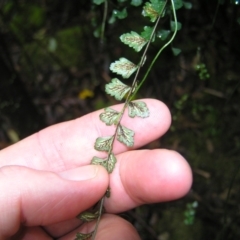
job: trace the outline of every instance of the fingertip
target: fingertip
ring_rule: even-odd
[[[146,99],[147,104],[149,101],[149,105],[152,107],[150,108],[154,111],[150,111],[151,116],[152,116],[157,119],[161,120],[162,119],[164,124],[165,124],[167,130],[170,127],[172,118],[171,115],[171,113],[167,105],[163,102],[156,99]]]
[[[148,131],[149,131],[149,135],[151,135],[151,141],[160,137],[166,133],[170,127],[172,119],[171,117],[171,113],[169,109],[166,104],[158,100],[154,99],[144,99],[143,101],[146,103],[149,109],[150,115],[149,114],[150,121],[147,122],[147,125],[143,120],[139,122],[143,124],[142,128]],[[149,127],[146,129],[146,125],[147,126]]]
[[[99,231],[97,235],[96,239],[106,239],[123,240],[121,239],[128,240],[140,240],[140,238],[136,230],[131,223],[124,219],[116,215],[108,214],[104,214],[101,220],[100,225]]]
[[[164,192],[161,196],[162,200],[162,201],[166,201],[178,199],[186,195],[189,191],[192,185],[192,171],[188,163],[184,157],[177,152],[172,150],[162,150],[161,157],[163,160],[162,159],[162,163],[161,167],[166,171],[161,171],[162,173],[162,180],[165,185],[166,183],[166,185],[165,189],[163,186]]]
[[[186,160],[177,152],[172,150],[162,149],[160,150],[155,150],[155,157],[151,164],[152,174],[151,172],[152,179],[151,183],[152,183],[150,190],[153,193],[149,193],[149,202],[162,202],[175,200],[180,198],[187,194],[191,187],[192,183],[192,172],[190,167]]]
[[[133,151],[128,154],[127,159],[125,154],[119,156],[120,167],[119,168],[119,173],[112,177],[111,181],[118,190],[118,193],[122,191],[122,201],[119,201],[116,191],[111,194],[112,201],[107,201],[108,205],[109,211],[116,212],[124,211],[130,209],[139,205],[153,203],[175,200],[184,196],[190,189],[192,182],[192,174],[190,166],[184,158],[178,153],[172,150],[160,149],[150,150]],[[122,185],[119,184],[120,181]]]

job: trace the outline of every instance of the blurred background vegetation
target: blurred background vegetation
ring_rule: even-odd
[[[169,203],[154,204],[150,206],[144,206],[123,215],[136,226],[143,239],[173,240],[182,239],[196,240],[205,239],[240,239],[240,173],[240,51],[240,10],[239,1],[221,0],[192,0],[192,10],[182,9],[178,11],[178,19],[182,24],[182,28],[179,32],[172,46],[182,50],[178,56],[174,56],[170,48],[164,51],[151,73],[143,88],[138,94],[138,98],[156,98],[166,103],[171,110],[173,121],[170,131],[161,139],[145,146],[150,149],[161,147],[177,150],[187,158],[193,170],[194,182],[190,193],[183,199]],[[104,93],[104,86],[110,79],[109,64],[124,55],[133,61],[139,57],[131,50],[119,41],[119,36],[123,33],[141,28],[145,21],[141,14],[141,8],[132,6],[127,2],[120,4],[116,1],[109,1],[109,19],[114,8],[120,11],[127,5],[128,17],[106,25],[104,45],[96,38],[103,14],[103,6],[93,5],[91,1],[70,0],[66,1],[48,0],[0,0],[0,150],[46,126],[78,117],[116,102]],[[148,59],[159,47],[159,42],[152,44]],[[162,22],[163,26],[168,24],[169,18]]]

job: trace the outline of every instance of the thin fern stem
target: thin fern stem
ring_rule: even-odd
[[[99,224],[101,219],[103,208],[105,197],[106,196],[103,196],[100,201],[99,212],[99,213],[95,227],[93,234],[91,238],[93,240],[95,239],[97,232]]]
[[[128,94],[126,100],[122,109],[120,113],[120,116],[117,124],[116,125],[115,131],[113,136],[113,140],[109,151],[108,154],[108,160],[109,158],[113,148],[113,144],[115,139],[117,135],[117,131],[119,127],[120,123],[126,108],[127,108],[128,105],[132,98],[131,96],[135,91],[135,87],[137,80],[138,74],[139,76],[140,69],[143,64],[145,60],[146,55],[149,48],[151,42],[154,36],[156,29],[161,18],[161,16],[164,10],[168,0],[166,0],[165,5],[161,13],[160,13],[158,18],[155,24],[149,40],[147,45],[146,46],[140,62],[132,84],[131,89]]]
[[[105,29],[107,16],[108,8],[108,0],[105,0],[104,3],[104,11],[102,23],[101,28],[101,30],[100,41],[102,45],[104,43],[104,39]]]
[[[155,24],[149,40],[146,46],[141,59],[139,66],[139,68],[138,68],[134,78],[131,90],[128,95],[126,100],[125,105],[126,105],[130,102],[132,98],[131,96],[133,93],[133,91],[135,87],[137,80],[138,74],[139,76],[140,69],[142,66],[145,60],[147,52],[149,48],[150,44],[151,43],[155,33],[157,27],[163,13],[165,9],[166,5],[168,1],[169,0],[166,0],[165,5],[163,8],[162,12],[159,15]],[[138,87],[137,88],[138,90]]]
[[[176,12],[174,4],[174,0],[171,0],[171,2],[173,13],[174,18],[175,26],[174,32],[171,38],[158,52],[155,56],[149,67],[146,72],[143,78],[132,95],[131,94],[130,101],[132,100],[147,78],[152,68],[159,56],[166,47],[171,44],[175,37],[177,32],[177,19]]]
[[[160,19],[161,13],[157,20],[151,35],[150,38],[150,39],[141,58],[141,60],[139,64],[139,66],[136,73],[132,84],[131,89],[128,94],[123,107],[120,113],[119,120],[118,118],[118,122],[116,125],[115,131],[113,136],[113,140],[109,150],[107,159],[109,159],[111,153],[113,149],[113,144],[116,138],[118,129],[122,119],[124,113],[131,99],[131,95],[133,94],[134,90],[137,80],[138,74],[139,76],[140,69],[143,63],[146,56],[147,51],[149,47],[151,41],[153,37],[158,24]],[[107,163],[108,165],[108,160]],[[167,4],[167,1],[166,2]]]

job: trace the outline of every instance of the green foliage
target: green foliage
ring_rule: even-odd
[[[187,225],[192,225],[194,223],[195,215],[196,210],[194,210],[198,207],[198,203],[199,202],[195,201],[192,203],[188,203],[186,206],[186,210],[184,212],[185,220],[184,218],[184,223]]]
[[[147,117],[149,117],[149,110],[145,102],[140,101],[137,101],[133,102],[129,102],[128,107],[128,113],[129,117],[133,117],[132,118],[136,116],[144,118]]]
[[[184,108],[184,104],[185,104],[189,97],[189,95],[187,94],[183,94],[185,95],[182,95],[180,99],[174,103],[174,105],[176,108],[176,109],[180,110]]]
[[[109,151],[111,147],[111,145],[113,141],[114,140],[112,136],[109,136],[105,137],[101,137],[97,138],[95,143],[94,148],[99,151]]]
[[[79,41],[78,40],[82,35],[82,31],[81,26],[76,26],[68,28],[67,28],[57,32],[55,36],[55,40],[57,45],[58,53],[59,51],[59,57],[63,63],[64,61],[66,66],[70,66],[68,65],[74,66],[75,64],[75,66],[79,64],[79,54],[83,51],[83,47]],[[77,55],[76,53],[76,49],[78,49],[79,53]]]
[[[164,41],[168,38],[170,34],[170,30],[166,30],[162,29],[163,30],[159,30],[157,33],[157,37],[161,39],[163,41]]]
[[[128,108],[128,115],[132,118],[137,116],[138,117],[144,118],[149,116],[149,110],[147,106],[144,102],[139,101],[133,102],[129,100],[135,95],[139,88],[137,84],[137,79],[140,68],[144,65],[146,57],[145,55],[150,43],[155,39],[155,34],[158,21],[154,27],[150,26],[145,26],[143,32],[140,34],[134,31],[120,35],[120,40],[124,43],[138,52],[146,46],[146,49],[142,57],[139,66],[133,63],[124,57],[122,57],[118,60],[110,64],[110,70],[114,73],[121,75],[124,78],[129,78],[136,71],[136,75],[131,86],[126,85],[117,78],[113,78],[105,87],[106,93],[112,96],[117,100],[121,100],[126,96],[126,100],[123,108],[121,112],[115,110],[110,108],[105,108],[103,113],[100,114],[100,120],[109,126],[114,125],[117,127],[113,136],[103,137],[97,138],[94,146],[96,150],[108,152],[108,158],[105,159],[94,157],[92,161],[93,164],[101,164],[107,168],[110,160],[111,164],[110,172],[112,172],[116,161],[112,154],[112,145],[115,138],[120,142],[124,144],[128,147],[132,147],[134,144],[134,131],[124,126],[120,123],[126,108]],[[143,15],[149,17],[151,22],[154,22],[161,17],[166,5],[166,1],[160,0],[151,0],[150,2],[146,2],[143,8]],[[175,16],[175,21],[170,21],[171,29],[174,33],[174,34],[167,44],[164,45],[165,48],[173,39],[177,30],[181,29],[181,24],[177,22]],[[170,32],[169,30],[162,30],[157,34],[161,35],[162,40],[167,39]],[[175,1],[174,4],[179,8],[183,6],[182,1]],[[181,50],[176,48],[171,48],[176,56]],[[153,64],[163,49],[160,49],[152,63]],[[145,75],[140,85],[144,82],[147,75]],[[152,65],[150,65],[149,70],[151,69]]]
[[[177,10],[183,7],[183,1],[181,0],[174,0],[174,5],[176,10]]]
[[[130,32],[132,33],[127,33],[120,36],[121,41],[126,44],[133,48],[135,51],[139,52],[144,47],[147,42],[146,38],[143,37],[137,33],[133,31]]]
[[[193,8],[192,7],[192,3],[191,2],[187,2],[183,1],[183,4],[184,8],[189,9]]]
[[[144,29],[142,33],[141,31],[141,36],[145,39],[149,41],[151,37],[153,31],[153,27],[148,26],[144,26]],[[154,39],[155,33],[152,39],[153,42],[155,38]]]
[[[103,159],[95,156],[92,160],[91,163],[92,164],[96,165],[100,165],[104,167],[108,172],[108,173],[112,173],[112,172],[117,161],[117,160],[114,154],[112,153],[110,153],[108,158]]]
[[[173,48],[171,48],[174,55],[175,56],[179,55],[181,53],[181,49],[172,47]]]
[[[132,130],[125,127],[121,125],[119,125],[117,129],[117,140],[120,142],[124,144],[128,147],[132,147],[134,144],[134,138],[133,140],[134,135],[134,131],[132,131]]]
[[[117,78],[113,78],[111,82],[106,85],[105,88],[106,93],[110,95],[115,97],[116,100],[122,100],[125,95],[131,90],[131,87],[128,86],[124,84],[119,80]]]
[[[179,0],[174,0],[175,9],[177,10],[183,7],[187,9],[191,9],[192,7],[192,3],[190,2]]]
[[[35,41],[25,43],[25,49],[30,56],[34,56],[34,63],[37,68],[41,68],[45,67],[47,63],[51,63],[56,59],[58,60],[54,62],[56,68],[63,66],[68,67],[72,66],[72,67],[81,65],[85,60],[79,56],[84,55],[84,46],[79,41],[83,36],[83,29],[79,26],[70,26],[70,27],[56,31],[55,33],[49,36],[44,30],[36,32],[34,36],[33,36]],[[20,63],[22,64],[31,65],[27,62],[27,58],[20,58]],[[53,60],[53,56],[55,57]]]
[[[105,2],[107,0],[93,0],[93,3],[99,5]]]
[[[123,57],[116,61],[110,65],[110,69],[111,71],[120,75],[122,75],[123,78],[129,78],[137,69],[139,67],[127,59]]]
[[[155,22],[157,19],[162,13],[165,7],[166,3],[166,1],[156,0],[150,0],[150,2],[146,2],[142,12],[143,16],[148,17],[149,17],[151,22]]]
[[[9,2],[4,5],[3,12],[11,18],[11,20],[9,24],[10,30],[20,39],[18,40],[24,41],[27,36],[25,35],[29,32],[32,31],[36,31],[40,29],[40,28],[43,24],[45,20],[45,13],[44,9],[40,7],[36,4],[36,5],[31,3],[26,5],[20,4],[18,7],[18,11],[15,10],[16,6],[11,2]]]
[[[131,5],[134,6],[138,7],[139,6],[142,4],[142,0],[131,0]]]
[[[176,23],[173,21],[170,22],[171,31],[173,31],[174,33],[175,29],[180,30],[182,26],[183,25],[179,22]]]
[[[117,19],[122,19],[126,18],[128,14],[127,15],[127,11],[125,7],[124,9],[120,11],[121,10],[114,10],[112,11],[112,15],[109,20],[108,23],[113,24],[116,20]]]
[[[120,113],[113,109],[108,107],[109,108],[105,108],[103,113],[100,114],[100,118],[102,122],[107,123],[105,124],[109,126],[113,124],[115,124],[116,125],[119,119],[120,115]]]
[[[204,63],[200,63],[195,65],[195,69],[198,73],[200,80],[206,80],[210,78],[210,75],[205,64]]]
[[[49,52],[55,52],[57,49],[57,40],[54,38],[50,38],[49,41],[48,48]]]
[[[98,218],[99,214],[99,213],[98,211],[94,212],[85,211],[83,212],[77,216],[77,218],[85,222],[89,222],[94,220]]]

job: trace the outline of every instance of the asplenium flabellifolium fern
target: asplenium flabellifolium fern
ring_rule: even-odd
[[[99,117],[102,122],[108,126],[114,125],[115,129],[113,135],[107,136],[100,136],[95,140],[94,148],[98,151],[106,153],[106,157],[102,158],[94,155],[90,164],[98,164],[102,166],[107,170],[109,174],[113,172],[117,159],[115,155],[113,146],[115,141],[118,141],[128,147],[134,147],[134,138],[135,132],[131,129],[121,123],[123,115],[127,110],[128,116],[132,118],[136,117],[145,118],[151,114],[145,102],[141,101],[132,101],[135,95],[145,81],[153,65],[163,50],[165,48],[172,42],[177,32],[180,28],[181,24],[177,22],[176,14],[175,10],[181,8],[186,2],[179,0],[173,0],[169,1],[165,0],[150,0],[144,4],[142,11],[142,15],[149,18],[151,26],[144,26],[142,32],[138,33],[134,31],[122,34],[119,39],[137,52],[139,52],[144,49],[143,53],[140,55],[138,63],[134,63],[126,58],[122,57],[111,64],[110,69],[113,73],[121,76],[121,79],[114,77],[105,87],[105,92],[119,101],[125,99],[125,100],[122,110],[118,111],[109,107],[105,108]],[[110,197],[112,189],[108,188],[105,195],[99,202],[98,206],[91,211],[87,211],[79,214],[78,218],[84,222],[88,222],[97,219],[96,227],[93,232],[85,234],[83,233],[77,233],[75,240],[94,239],[96,235],[98,226],[103,210],[104,201],[105,197]],[[142,79],[138,80],[139,73],[141,68],[145,63],[147,53],[150,43],[155,41],[158,36],[162,40],[168,40],[155,55]],[[169,26],[170,30],[160,29],[162,30],[156,30],[159,24],[159,20],[166,15],[170,15],[170,22]],[[94,0],[94,3],[99,4],[104,3],[105,5],[104,9],[106,10],[107,0]],[[133,74],[134,76],[131,84],[122,82],[122,80],[130,78]],[[142,4],[142,1],[134,1],[132,0],[130,4],[138,6]],[[106,17],[104,17],[104,25],[105,23]],[[171,37],[169,32],[173,33]],[[103,16],[107,16],[105,12]],[[173,16],[173,22],[171,20]]]

